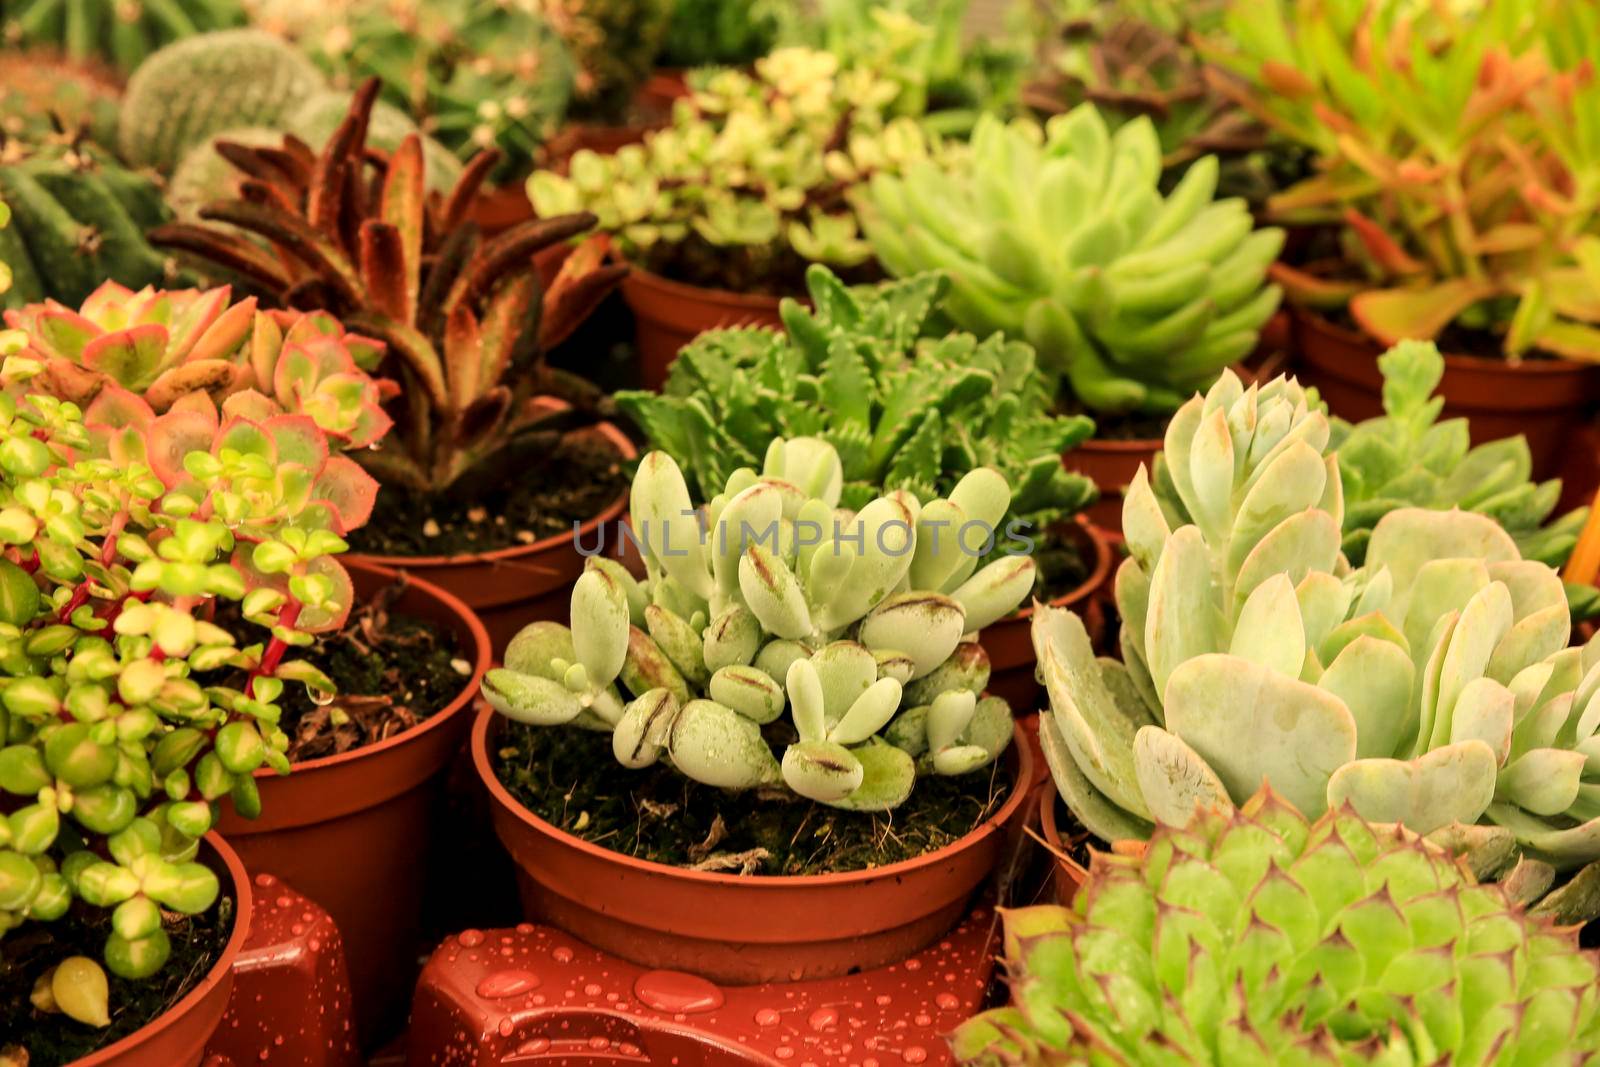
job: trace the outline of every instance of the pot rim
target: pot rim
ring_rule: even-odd
[[[449,591],[425,579],[406,572],[407,582],[425,596],[431,597],[463,621],[476,647],[472,674],[463,680],[462,689],[451,702],[419,724],[377,743],[326,756],[291,764],[290,776],[309,773],[339,766],[363,758],[380,754],[412,742],[431,731],[443,729],[465,705],[477,700],[480,685],[493,660],[493,650],[486,629],[476,613]],[[347,567],[390,578],[399,578],[401,569],[384,566],[368,558],[344,560]],[[264,765],[253,773],[255,778],[271,780],[283,777]]]
[[[1080,513],[1064,528],[1077,530],[1079,538],[1085,538],[1092,544],[1095,562],[1086,580],[1071,591],[1049,601],[1049,606],[1056,608],[1069,607],[1087,599],[1103,585],[1110,574],[1113,564],[1113,556],[1110,544],[1102,532]],[[1035,607],[1031,604],[1018,609],[999,622],[1031,620]]]
[[[615,520],[627,510],[629,490],[625,487],[612,502],[596,516],[584,522],[575,530],[549,536],[526,545],[516,545],[501,549],[444,556],[400,556],[351,553],[344,559],[391,569],[438,568],[477,563],[496,563],[551,551],[584,535],[592,533],[602,524]],[[638,459],[638,450],[632,441],[620,428],[610,421],[600,421],[591,428],[617,449],[625,463]]]
[[[1594,364],[1551,355],[1514,361],[1505,357],[1493,357],[1459,353],[1442,352],[1446,367],[1477,372],[1555,376],[1583,376],[1596,370]],[[1315,309],[1298,305],[1289,305],[1291,314],[1305,327],[1322,332],[1334,338],[1376,348],[1375,356],[1386,350],[1385,343],[1358,329],[1354,329],[1333,321]],[[1311,346],[1298,346],[1300,358],[1310,358]]]
[[[542,835],[559,839],[561,843],[599,861],[609,862],[641,875],[676,877],[705,886],[734,887],[755,892],[789,890],[809,886],[835,888],[899,878],[935,865],[976,845],[994,834],[1003,834],[1014,816],[1032,793],[1033,759],[1029,743],[1020,725],[1014,723],[1010,751],[1016,752],[1016,771],[1011,793],[1003,804],[982,823],[957,840],[937,850],[890,864],[854,871],[812,875],[749,876],[699,871],[643,860],[602,847],[565,832],[524,807],[499,780],[488,760],[488,733],[494,721],[504,717],[485,704],[474,722],[470,745],[473,763],[493,802]]]
[[[1066,866],[1081,879],[1087,875],[1087,869],[1068,854],[1055,817],[1056,802],[1059,797],[1053,778],[1047,775],[1038,790],[1038,808],[1041,835],[1053,851],[1050,858],[1054,866]]]
[[[770,311],[776,310],[785,298],[768,294],[748,293],[696,285],[670,279],[650,271],[631,261],[625,261],[630,269],[622,284],[624,291],[634,286],[656,289],[673,298],[711,304],[732,306],[744,309]]]
[[[69,1067],[99,1067],[132,1052],[157,1034],[177,1025],[231,973],[248,937],[253,908],[251,878],[240,858],[217,831],[211,830],[202,839],[220,860],[233,884],[236,912],[231,933],[216,962],[190,991],[155,1019],[118,1041],[70,1063]]]

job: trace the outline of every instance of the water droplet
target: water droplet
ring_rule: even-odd
[[[659,970],[645,973],[638,978],[634,986],[634,994],[641,1002],[658,1011],[677,1013],[701,1013],[713,1011],[724,1004],[724,995],[718,987],[703,978],[678,972]]]
[[[488,975],[480,981],[475,990],[477,996],[487,999],[499,999],[520,995],[537,987],[540,983],[539,977],[534,973],[523,970],[505,970]]]
[[[881,994],[875,997],[875,1003],[880,1006],[888,1006],[892,1001],[892,996]]]
[[[925,1013],[918,1013],[913,1020],[916,1026],[925,1027],[930,1025],[932,1021],[931,1017]]]
[[[957,1009],[960,1004],[959,998],[952,993],[944,992],[937,995],[935,999],[937,1005],[940,1009],[949,1011]]]
[[[497,1029],[501,1035],[509,1037],[515,1028],[511,1018],[508,1016],[503,1018],[499,1021]]]
[[[918,1064],[923,1062],[927,1059],[927,1054],[926,1050],[919,1046],[909,1046],[901,1052],[902,1059],[907,1063]]]
[[[482,944],[484,940],[484,936],[481,931],[474,929],[468,929],[460,933],[457,938],[458,942],[464,947],[471,948],[476,947]]]
[[[269,887],[277,883],[273,875],[267,874],[258,874],[255,879],[257,885],[264,888]]]
[[[515,927],[516,931],[520,934],[529,934],[533,932],[534,928],[532,924],[524,922],[519,924]]]
[[[589,983],[584,986],[583,991],[585,995],[592,997],[597,996],[602,992],[602,988],[599,984],[593,983]]]
[[[904,966],[907,971],[915,971],[920,969],[922,965],[920,960],[913,958],[906,961]]]
[[[281,895],[276,898],[276,905],[281,908],[288,908],[292,903],[292,898],[286,895]]]
[[[539,1055],[548,1051],[552,1045],[550,1039],[543,1037],[537,1037],[526,1042],[519,1046],[516,1051],[520,1055]]]
[[[337,695],[334,691],[308,685],[306,688],[307,696],[314,705],[324,707],[332,704]]]
[[[814,1011],[808,1018],[808,1024],[813,1031],[820,1031],[829,1029],[837,1025],[839,1021],[839,1013],[836,1009],[829,1007],[822,1007]]]
[[[781,1017],[780,1013],[773,1009],[768,1008],[759,1010],[755,1015],[754,1019],[757,1025],[765,1027],[777,1025],[781,1021]]]
[[[788,1059],[793,1057],[795,1053],[792,1047],[782,1046],[774,1050],[774,1055],[779,1059]]]
[[[574,957],[573,951],[565,946],[561,946],[553,950],[552,957],[556,962],[565,964],[571,962]]]
[[[598,1035],[590,1038],[588,1043],[590,1048],[597,1051],[605,1050],[610,1047],[610,1042],[608,1038]]]

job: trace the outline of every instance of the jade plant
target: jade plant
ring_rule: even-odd
[[[660,53],[655,59],[662,67],[683,69],[710,66],[737,66],[751,63],[768,53],[775,43],[790,0],[675,0]]]
[[[383,345],[349,333],[329,314],[258,310],[253,297],[232,305],[227,287],[204,291],[131,290],[107,281],[76,311],[52,301],[6,312],[5,319],[19,347],[7,358],[5,380],[24,380],[29,391],[43,391],[81,407],[88,425],[119,423],[168,411],[196,393],[203,393],[227,414],[266,418],[283,413],[308,416],[342,451],[376,446],[392,424],[381,406],[386,387],[367,376],[383,356]]]
[[[881,263],[899,277],[938,268],[953,279],[946,310],[959,325],[984,337],[997,331],[1033,344],[1045,368],[1065,378],[1078,402],[1096,412],[1172,412],[1195,390],[1209,387],[1222,369],[1253,351],[1261,328],[1276,310],[1281,293],[1264,279],[1283,242],[1281,230],[1256,228],[1242,199],[1213,200],[1219,173],[1216,157],[1200,158],[1168,196],[1158,190],[1163,155],[1149,119],[1136,119],[1112,133],[1095,107],[1086,104],[1040,128],[1028,122],[1005,123],[987,116],[978,123],[969,151],[915,164],[902,175],[879,174],[859,198],[864,228]]]
[[[1298,300],[1318,307],[1344,307],[1365,332],[1383,343],[1440,337],[1453,329],[1486,335],[1512,360],[1536,352],[1593,360],[1600,348],[1600,107],[1600,91],[1586,47],[1600,32],[1600,14],[1591,5],[1554,0],[1486,0],[1472,5],[1302,1],[1265,5],[1234,0],[1207,52],[1228,73],[1215,83],[1284,135],[1309,147],[1318,159],[1318,174],[1270,201],[1272,212],[1288,220],[1342,226],[1341,270],[1281,271]]]
[[[1310,818],[1348,801],[1361,815],[1428,833],[1481,822],[1502,825],[1530,857],[1553,868],[1572,868],[1600,858],[1600,829],[1583,784],[1585,753],[1600,720],[1586,714],[1585,663],[1600,652],[1567,648],[1572,625],[1561,578],[1545,564],[1521,558],[1514,540],[1489,516],[1405,507],[1389,513],[1371,530],[1364,567],[1353,571],[1340,552],[1344,500],[1337,456],[1324,455],[1329,421],[1289,379],[1245,390],[1231,374],[1178,412],[1168,429],[1163,464],[1170,477],[1153,490],[1142,468],[1126,495],[1122,522],[1130,554],[1116,576],[1122,660],[1097,662],[1082,624],[1062,611],[1044,610],[1035,620],[1034,644],[1051,705],[1040,732],[1058,787],[1083,824],[1106,840],[1147,836],[1155,820],[1181,824],[1197,806],[1240,803],[1266,781]],[[1571,901],[1589,915],[1600,901]]]
[[[1087,882],[1069,907],[1039,906],[1004,912],[1005,967],[1012,1003],[968,1020],[951,1038],[957,1061],[982,1067],[1010,1064],[1237,1065],[1300,1064],[1581,1064],[1600,1056],[1600,1020],[1594,994],[1600,962],[1580,947],[1575,931],[1526,912],[1498,886],[1480,884],[1458,858],[1399,827],[1367,823],[1344,807],[1309,820],[1266,787],[1232,812],[1205,811],[1186,827],[1162,825],[1136,854],[1095,854]]]
[[[387,408],[397,427],[376,450],[361,451],[359,460],[385,483],[432,493],[508,478],[519,453],[560,421],[535,399],[554,392],[593,408],[598,401],[544,362],[543,354],[578,326],[619,281],[626,268],[603,265],[601,249],[591,241],[570,254],[547,292],[539,284],[533,256],[591,228],[592,215],[545,216],[485,240],[470,216],[480,185],[498,160],[493,150],[476,156],[447,198],[429,192],[420,137],[410,134],[390,156],[367,144],[368,122],[380,85],[371,79],[359,91],[348,115],[318,156],[293,137],[276,147],[223,146],[226,156],[253,178],[241,188],[241,198],[201,208],[201,218],[228,226],[174,223],[151,231],[154,244],[193,254],[215,271],[237,274],[246,286],[285,307],[328,311],[351,331],[384,343],[387,355],[379,369],[400,383],[401,393]]]
[[[383,80],[383,98],[416,120],[430,134],[464,159],[489,146],[502,152],[499,177],[519,177],[563,121],[573,96],[575,71],[572,53],[548,20],[531,5],[480,0],[466,4],[421,0],[386,0],[382,3],[339,5],[310,17],[309,24],[275,27],[292,36],[341,84],[375,76]]]
[[[244,7],[236,0],[7,0],[0,8],[0,42],[8,51],[23,46],[56,50],[74,62],[105,61],[127,76],[155,51],[174,41],[201,33],[241,25],[244,21]]]
[[[1093,433],[1089,418],[1051,414],[1052,399],[1026,343],[955,333],[924,340],[924,331],[941,306],[948,282],[936,273],[851,290],[826,268],[815,264],[807,273],[812,310],[790,298],[782,303],[786,334],[757,329],[716,330],[701,334],[675,358],[664,391],[618,393],[617,404],[691,476],[699,499],[712,499],[738,468],[756,466],[773,437],[809,436],[825,440],[837,450],[843,470],[842,506],[858,510],[882,492],[904,489],[924,499],[951,492],[969,470],[982,465],[998,469],[1012,487],[1010,508],[1001,526],[1042,534],[1052,524],[1072,516],[1096,496],[1092,482],[1063,468],[1060,456]]]
[[[538,215],[591,211],[624,259],[680,281],[739,291],[790,293],[799,290],[806,261],[821,262],[842,270],[861,267],[872,257],[844,195],[875,172],[896,170],[931,153],[929,138],[911,118],[889,119],[884,111],[899,91],[893,82],[868,68],[844,69],[832,54],[800,48],[783,48],[756,62],[754,74],[732,69],[711,73],[690,98],[677,102],[672,125],[606,157],[584,149],[575,154],[565,175],[539,170],[528,181],[528,193]]]
[[[5,544],[0,570],[0,790],[9,798],[0,827],[0,932],[73,914],[109,914],[103,964],[125,979],[156,975],[170,955],[169,916],[205,912],[219,897],[218,878],[197,854],[225,798],[247,818],[260,813],[256,769],[289,770],[278,702],[286,684],[302,684],[321,698],[334,688],[324,673],[291,653],[341,625],[351,606],[352,585],[336,557],[346,546],[343,535],[364,521],[377,487],[349,458],[336,455],[311,419],[292,415],[221,420],[207,404],[188,404],[99,433],[86,426],[76,405],[41,393],[0,396],[0,540]],[[33,1003],[99,1027],[108,1023],[106,978],[96,961],[74,956],[38,980]],[[233,601],[259,636],[240,635],[209,621],[215,605]]]
[[[998,471],[980,467],[961,480],[948,497],[924,502],[902,490],[877,498],[855,512],[836,510],[844,480],[840,458],[816,438],[772,441],[760,474],[743,467],[706,506],[703,526],[680,468],[665,452],[646,454],[634,478],[630,511],[649,569],[642,584],[614,563],[593,557],[572,591],[570,626],[536,622],[519,633],[483,684],[483,695],[502,715],[538,727],[570,726],[610,731],[618,763],[640,769],[666,756],[677,771],[702,784],[733,791],[769,786],[850,811],[884,811],[905,802],[919,774],[963,775],[994,762],[1012,737],[1011,713],[1004,700],[980,696],[989,670],[981,647],[962,638],[1012,611],[1033,584],[1033,560],[1018,555],[983,566],[948,531],[968,521],[994,527],[1009,507],[1010,489]]]

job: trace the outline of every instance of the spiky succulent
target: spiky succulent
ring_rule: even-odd
[[[1070,908],[1043,906],[1005,913],[1006,967],[1013,1003],[964,1023],[951,1040],[960,1062],[986,1067],[1008,1064],[1241,1065],[1451,1065],[1585,1064],[1600,1056],[1600,962],[1578,946],[1574,931],[1527,914],[1497,886],[1479,885],[1460,861],[1398,827],[1369,824],[1344,807],[1310,821],[1265,788],[1232,812],[1203,811],[1186,829],[1163,825],[1136,855],[1095,855],[1088,880]]]
[[[75,62],[106,60],[125,75],[130,74],[154,52],[167,44],[196,34],[243,25],[245,8],[236,0],[78,0],[69,4],[60,0],[7,0],[0,4],[0,42],[7,50],[8,63],[12,49],[23,45],[57,50]]]
[[[1028,122],[979,121],[969,151],[913,165],[902,176],[876,175],[860,201],[863,226],[881,262],[898,277],[938,268],[953,278],[948,310],[958,324],[983,336],[996,332],[1030,341],[1047,369],[1065,376],[1078,400],[1095,411],[1172,411],[1195,389],[1209,387],[1222,368],[1250,353],[1281,295],[1263,280],[1283,241],[1281,230],[1257,230],[1242,199],[1213,200],[1219,169],[1214,156],[1198,160],[1169,196],[1160,194],[1161,150],[1149,119],[1132,120],[1112,134],[1093,105],[1084,105],[1040,128]]]
[[[965,774],[996,760],[1011,736],[1010,710],[1002,699],[979,698],[989,670],[981,647],[961,638],[1014,610],[1034,581],[1034,563],[1021,555],[983,566],[952,537],[933,535],[931,522],[976,523],[992,529],[1009,507],[1009,488],[998,472],[983,467],[965,476],[947,498],[923,503],[904,490],[878,498],[856,512],[836,510],[844,475],[836,452],[821,440],[771,441],[761,474],[742,468],[706,506],[703,530],[679,466],[662,451],[647,454],[634,479],[630,510],[649,569],[643,585],[614,563],[593,559],[572,592],[571,626],[537,622],[517,635],[482,687],[487,701],[513,720],[544,727],[569,725],[612,731],[617,761],[630,768],[649,766],[666,754],[678,771],[703,784],[730,790],[781,785],[806,798],[850,810],[889,810],[905,802],[918,774]],[[762,729],[787,740],[775,754]]]
[[[575,110],[588,120],[616,123],[626,120],[636,91],[648,76],[664,42],[672,14],[673,0],[533,0],[534,6],[556,27],[573,52],[577,67]]]
[[[114,144],[121,89],[111,76],[93,64],[74,63],[48,51],[7,48],[5,65],[0,65],[0,131],[8,137],[36,141],[59,132],[85,131],[90,140],[104,144]]]
[[[844,471],[843,507],[859,508],[884,491],[905,489],[924,499],[951,492],[965,473],[981,465],[999,469],[1013,488],[1005,528],[1015,519],[1035,534],[1078,511],[1095,497],[1093,483],[1063,469],[1059,456],[1093,433],[1088,418],[1052,415],[1051,398],[1026,343],[954,333],[924,340],[923,332],[941,305],[947,282],[934,273],[872,287],[848,288],[826,268],[815,264],[807,273],[812,310],[792,299],[782,305],[787,334],[755,329],[718,330],[703,334],[677,355],[663,393],[618,393],[617,402],[693,478],[700,498],[711,499],[739,467],[755,466],[772,438],[804,436],[824,439],[838,451]]]
[[[215,269],[235,273],[280,306],[328,310],[350,329],[385,343],[388,357],[380,370],[402,384],[402,397],[389,410],[397,426],[377,451],[362,451],[360,461],[387,483],[438,492],[459,484],[471,472],[494,483],[505,479],[534,432],[549,427],[548,412],[530,401],[542,392],[565,389],[569,398],[593,406],[589,398],[544,364],[543,353],[574,330],[626,272],[603,264],[601,250],[592,243],[572,253],[547,293],[540,290],[533,259],[536,252],[582,233],[594,224],[592,216],[568,215],[530,221],[486,241],[468,217],[479,188],[497,158],[492,150],[475,157],[448,198],[428,192],[421,138],[412,133],[391,157],[367,145],[368,122],[380,85],[370,79],[358,94],[347,117],[318,156],[292,136],[278,148],[224,147],[227,157],[253,178],[241,186],[242,199],[203,207],[199,215],[232,228],[179,223],[152,230],[153,243],[195,254]]]
[[[382,360],[383,345],[349,333],[328,313],[258,311],[254,297],[231,305],[227,287],[204,291],[131,290],[107,281],[77,311],[52,301],[6,312],[4,321],[21,334],[22,346],[6,356],[5,383],[44,392],[81,406],[89,425],[129,422],[133,408],[152,416],[168,410],[194,394],[204,394],[226,413],[264,420],[285,412],[307,416],[346,451],[374,446],[392,425],[380,406],[385,391],[364,372]]]
[[[529,180],[527,193],[540,216],[590,210],[626,260],[681,281],[743,292],[794,293],[801,287],[806,260],[845,269],[861,266],[872,256],[844,194],[874,172],[896,169],[931,152],[928,137],[912,119],[889,120],[883,111],[898,92],[893,83],[869,69],[845,69],[828,53],[785,47],[756,62],[754,75],[739,70],[718,70],[699,83],[692,97],[677,104],[673,124],[607,157],[585,150],[575,154],[565,175],[539,170]]]

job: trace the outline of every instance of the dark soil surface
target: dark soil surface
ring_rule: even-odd
[[[1046,532],[1036,545],[1033,558],[1038,568],[1033,597],[1047,602],[1071,593],[1083,584],[1089,577],[1093,561],[1086,558],[1076,542],[1051,530]]]
[[[418,494],[391,486],[380,492],[370,521],[350,535],[352,551],[381,556],[441,556],[494,551],[535,542],[551,536],[571,532],[575,525],[594,518],[628,489],[630,477],[626,462],[614,447],[587,437],[570,437],[551,450],[544,466],[516,471],[502,487],[470,501]]]
[[[652,273],[683,284],[753,295],[802,297],[806,293],[805,272],[809,264],[784,243],[774,251],[768,248],[721,248],[708,244],[696,236],[673,246],[658,243],[639,264]],[[883,280],[884,274],[874,265],[865,265],[859,268],[835,270],[847,285],[865,284]]]
[[[1075,397],[1063,392],[1059,410],[1060,414],[1070,415],[1081,414],[1091,417],[1095,424],[1094,439],[1116,441],[1149,440],[1162,440],[1171,414],[1158,414],[1135,412],[1116,414],[1100,412],[1085,407]]]
[[[502,745],[494,754],[497,777],[525,807],[562,830],[608,849],[649,861],[701,870],[768,875],[808,875],[862,870],[913,858],[954,843],[1000,809],[1013,784],[1003,759],[990,768],[959,777],[920,777],[907,803],[891,812],[876,814],[846,812],[799,799],[780,791],[732,794],[693,782],[663,762],[643,770],[631,771],[614,762],[610,735],[573,728],[541,728],[507,723],[501,731]]]
[[[15,1044],[26,1050],[28,1067],[61,1067],[120,1040],[159,1017],[196,987],[221,957],[233,928],[234,899],[224,896],[207,913],[194,917],[164,912],[165,926],[173,951],[165,967],[152,978],[131,982],[108,972],[111,1025],[103,1030],[87,1026],[59,1013],[42,1013],[33,1007],[29,997],[38,978],[66,957],[85,956],[101,962],[104,944],[111,931],[110,910],[91,909],[81,903],[54,923],[32,922],[7,933],[0,959],[0,1058]]]

